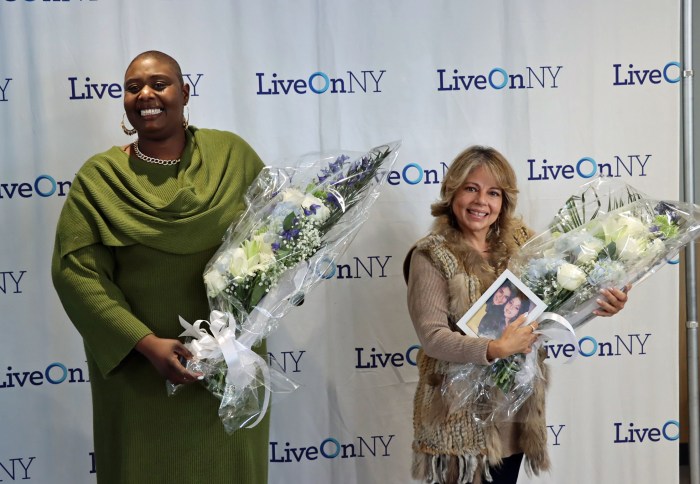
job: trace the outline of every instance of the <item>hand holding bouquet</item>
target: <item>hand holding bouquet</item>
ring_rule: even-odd
[[[222,401],[218,412],[226,429],[230,433],[245,426],[254,427],[265,414],[271,391],[292,391],[297,386],[280,372],[271,369],[253,349],[274,330],[291,307],[301,304],[309,291],[320,282],[349,245],[365,220],[397,155],[399,142],[374,148],[364,154],[352,156],[347,153],[303,156],[293,168],[264,168],[246,193],[247,210],[238,222],[227,231],[223,244],[205,268],[204,279],[212,313],[210,322],[197,321],[193,326],[181,319],[185,336],[193,338],[186,343],[196,357],[188,363],[188,369],[203,373],[205,386]]]

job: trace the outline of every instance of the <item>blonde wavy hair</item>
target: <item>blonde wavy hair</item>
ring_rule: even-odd
[[[447,217],[451,226],[458,229],[452,209],[452,205],[455,194],[461,188],[472,171],[479,166],[486,168],[495,179],[503,194],[501,210],[497,219],[492,225],[487,238],[491,240],[494,236],[498,237],[501,231],[509,231],[514,215],[518,192],[515,172],[504,156],[494,148],[482,146],[471,146],[459,154],[450,165],[443,179],[440,192],[440,199],[431,205],[431,214],[435,217]]]

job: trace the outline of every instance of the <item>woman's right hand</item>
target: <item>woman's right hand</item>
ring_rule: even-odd
[[[521,315],[511,323],[507,325],[499,338],[490,342],[487,349],[487,359],[492,360],[499,358],[504,358],[514,354],[523,353],[530,353],[532,350],[532,346],[539,336],[534,333],[537,327],[537,323],[524,324],[527,318],[527,313]]]
[[[136,350],[143,354],[151,363],[155,367],[159,374],[174,384],[180,384],[191,383],[200,379],[201,374],[192,372],[186,369],[180,362],[180,357],[190,360],[194,355],[186,348],[184,344],[177,340],[160,338],[153,334],[149,334],[140,340],[136,345]]]

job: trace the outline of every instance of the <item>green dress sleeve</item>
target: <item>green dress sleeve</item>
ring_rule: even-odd
[[[89,245],[60,257],[57,243],[52,260],[52,279],[60,300],[68,316],[83,338],[87,350],[95,360],[103,376],[107,378],[133,349],[137,342],[152,332],[147,326],[133,315],[122,292],[113,281],[115,261],[111,251],[108,247],[98,244]]]

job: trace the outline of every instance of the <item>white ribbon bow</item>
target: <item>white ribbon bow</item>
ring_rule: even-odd
[[[186,330],[179,336],[189,336],[193,339],[188,345],[193,354],[202,359],[213,359],[223,357],[227,365],[226,383],[237,389],[245,389],[253,383],[259,369],[263,375],[264,395],[263,405],[256,420],[246,428],[253,428],[263,419],[269,406],[270,394],[270,370],[264,359],[236,338],[235,331],[235,317],[230,313],[213,310],[210,316],[210,321],[198,320],[192,325],[179,316],[180,324]],[[209,332],[201,327],[202,323],[207,323],[209,327]]]

